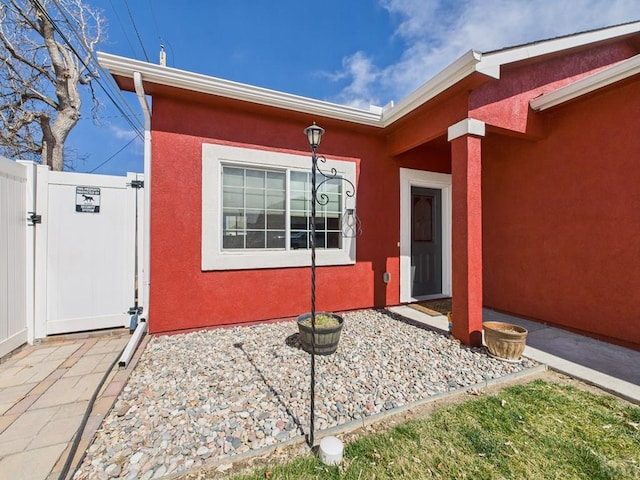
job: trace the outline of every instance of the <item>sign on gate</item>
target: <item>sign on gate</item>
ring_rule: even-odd
[[[100,213],[100,188],[96,187],[76,186],[76,212],[89,213]]]

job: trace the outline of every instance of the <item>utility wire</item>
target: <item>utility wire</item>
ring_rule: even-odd
[[[153,2],[152,0],[148,0],[149,5],[151,13],[151,16],[159,39],[162,39],[156,16],[154,10],[153,6]]]
[[[155,13],[153,5],[153,0],[148,0],[149,6],[149,7],[151,14],[158,38],[160,45],[161,50],[166,42],[165,42],[161,34],[160,30]],[[172,51],[172,56],[173,54],[173,49],[170,44],[169,46]]]
[[[128,1],[129,0],[124,0],[125,5],[130,18],[132,24],[137,36],[147,62],[150,62],[149,58],[145,49],[139,32],[129,6]]]
[[[108,85],[108,89],[101,81],[103,76],[99,75],[91,80],[96,82],[136,133],[138,137],[143,138],[142,126],[133,109],[124,98],[120,89],[116,86]],[[99,65],[94,52],[89,50],[84,44],[83,36],[79,33],[60,4],[58,0],[52,0],[64,19],[70,30],[78,40],[79,44],[82,45],[97,67],[98,72],[108,79],[111,77]],[[43,14],[51,23],[53,27],[87,70],[89,72],[94,71],[85,63],[83,55],[82,58],[74,47],[66,37],[53,19],[40,3],[39,0],[35,0],[36,5]],[[130,114],[139,123],[136,124],[123,109],[121,105],[115,100],[114,95],[120,97],[123,105],[128,109]]]
[[[118,23],[129,46],[130,47],[132,56],[135,56],[135,50],[124,27],[124,25],[119,15],[117,10],[113,4],[112,0],[109,0],[109,1]]]
[[[52,26],[60,36],[63,41],[78,59],[81,64],[90,72],[92,71],[89,66],[71,43],[64,33],[53,19],[45,8],[40,2],[40,0],[33,0],[36,7],[51,24]],[[140,126],[135,124],[118,103],[113,96],[107,89],[98,79],[94,79],[99,86],[120,112],[125,119],[136,132],[139,137],[143,138],[142,130]],[[56,0],[53,1],[60,10],[60,8]],[[61,10],[63,17],[65,13]]]
[[[130,141],[117,151],[108,158],[93,169],[88,173],[93,173],[97,170],[99,169],[111,160],[121,152],[132,143],[136,140],[137,137],[133,137]]]

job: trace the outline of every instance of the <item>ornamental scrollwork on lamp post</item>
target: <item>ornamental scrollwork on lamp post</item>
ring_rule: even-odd
[[[344,193],[347,198],[353,198],[354,202],[353,208],[346,208],[342,219],[341,232],[344,237],[354,237],[360,234],[362,230],[360,221],[357,216],[355,208],[355,185],[349,180],[339,175],[338,171],[333,167],[326,171],[320,170],[319,163],[326,163],[326,158],[317,154],[317,150],[325,130],[315,123],[304,130],[310,146],[312,154],[311,183],[311,233],[310,237],[311,257],[311,368],[310,413],[309,435],[307,439],[308,445],[312,448],[314,444],[315,394],[316,316],[315,296],[316,284],[316,205],[328,205],[330,198],[326,193],[320,193],[320,188],[324,183],[337,179],[347,184],[348,188]],[[318,174],[322,177],[318,184],[317,180]]]

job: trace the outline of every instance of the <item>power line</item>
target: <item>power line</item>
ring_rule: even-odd
[[[100,85],[103,90],[107,88],[99,82],[104,75],[104,78],[110,78],[110,75],[107,75],[105,71],[99,64],[95,55],[95,52],[90,50],[85,44],[86,38],[79,33],[70,20],[67,14],[59,2],[59,0],[52,0],[68,26],[70,30],[75,36],[79,43],[85,50],[95,65],[99,75],[92,79],[94,81]],[[111,94],[114,94],[120,98],[122,102],[139,124],[137,129],[133,124],[132,126],[138,133],[140,136],[142,124],[137,117],[136,113],[130,106],[123,96],[121,91],[118,87],[112,88],[112,84],[107,86],[111,89]],[[88,66],[77,53],[75,53],[88,71],[91,71]],[[59,29],[56,29],[60,34],[67,44],[71,45]],[[49,16],[50,21],[53,22],[53,19]],[[122,115],[126,118],[126,113]],[[72,15],[72,19],[76,19]],[[113,103],[117,106],[117,102]],[[54,29],[56,26],[54,22]]]
[[[148,0],[149,7],[151,14],[151,15],[156,31],[160,45],[161,50],[166,42],[168,44],[163,38],[161,34],[156,15],[154,9],[153,4],[153,0]],[[169,47],[171,48],[172,52],[172,59],[173,57],[173,49],[171,45],[169,43]]]
[[[121,20],[117,10],[113,4],[112,0],[108,0],[116,17],[118,23],[129,46],[130,47],[132,56],[135,56],[135,49],[134,49],[132,44]]]
[[[124,0],[125,5],[130,18],[132,24],[135,31],[140,44],[147,62],[150,62],[149,58],[145,49],[139,32],[129,6],[128,1],[129,0]]]
[[[150,0],[148,1],[151,13],[151,16],[159,39],[162,40],[162,38],[155,13],[154,10],[153,6],[153,2],[154,1]]]
[[[34,0],[35,6],[51,24],[63,41],[69,48],[87,70],[89,72],[93,71],[85,61],[83,56],[81,56],[44,7],[39,0]],[[143,135],[141,125],[136,125],[123,108],[116,100],[111,92],[102,84],[100,76],[96,76],[91,80],[97,83],[123,117],[136,133],[138,137],[142,139]],[[71,31],[76,37],[87,52],[88,56],[92,59],[97,66],[99,72],[105,72],[99,65],[93,51],[89,51],[84,44],[83,38],[77,31],[69,19],[66,13],[57,0],[52,0],[64,18]],[[123,98],[119,88],[114,89],[122,100],[124,104],[133,116],[139,122],[130,106]],[[110,76],[104,75],[108,78]]]
[[[138,137],[133,137],[130,141],[121,148],[100,164],[89,172],[90,173],[94,173],[95,171],[99,169],[111,160],[121,152],[133,142]]]

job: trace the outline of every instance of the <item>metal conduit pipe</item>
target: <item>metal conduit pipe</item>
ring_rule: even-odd
[[[143,298],[142,303],[144,310],[145,318],[138,320],[139,315],[136,313],[132,319],[132,324],[136,325],[134,332],[127,345],[123,351],[118,362],[120,367],[126,367],[130,361],[139,344],[147,330],[148,326],[146,319],[149,317],[149,298],[150,276],[149,272],[150,264],[150,238],[151,174],[151,115],[149,107],[147,103],[142,80],[142,75],[138,72],[134,72],[134,84],[136,93],[143,112],[144,120],[144,206],[143,233]]]

